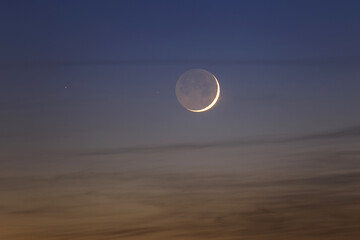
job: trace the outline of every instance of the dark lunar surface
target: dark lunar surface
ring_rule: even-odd
[[[181,105],[182,105],[187,109],[195,110],[199,110],[204,108],[211,104],[216,96],[217,92],[217,86],[215,77],[212,74],[205,70],[199,69],[194,69],[186,72],[181,75],[177,82],[176,87],[176,95]]]

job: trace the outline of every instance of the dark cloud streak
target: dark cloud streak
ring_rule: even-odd
[[[256,145],[288,143],[305,141],[338,139],[348,137],[360,137],[360,126],[354,126],[356,127],[346,128],[341,130],[324,132],[322,133],[293,137],[282,137],[260,138],[247,139],[235,140],[227,140],[211,142],[195,143],[184,143],[164,145],[143,146],[127,147],[115,149],[109,149],[89,151],[74,153],[80,155],[107,155],[141,153],[152,153],[173,151],[188,150],[196,150],[208,148],[230,148],[235,147]]]
[[[196,64],[219,65],[356,65],[356,66],[360,64],[360,56],[353,56],[349,57],[338,57],[316,58],[283,59],[274,60],[274,59],[208,59],[167,59],[149,59],[105,60],[83,61],[55,61],[51,60],[47,61],[40,61],[26,62],[22,61],[14,62],[0,62],[0,68],[47,68],[58,67],[81,66],[102,66],[125,65],[179,65]]]

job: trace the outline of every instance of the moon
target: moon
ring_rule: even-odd
[[[179,78],[176,85],[176,96],[180,104],[186,109],[192,112],[204,112],[211,109],[217,102],[220,96],[220,86],[218,81],[215,76],[211,73],[205,70],[201,69],[192,69],[182,74]]]

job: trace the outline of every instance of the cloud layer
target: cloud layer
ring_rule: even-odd
[[[357,239],[360,234],[359,210],[360,194],[360,153],[358,149],[359,127],[333,132],[279,140],[260,140],[244,143],[230,142],[201,145],[181,145],[131,149],[114,153],[132,153],[139,152],[147,153],[140,156],[132,155],[121,155],[123,165],[112,165],[112,171],[104,169],[103,153],[87,156],[97,159],[98,164],[91,170],[44,175],[4,177],[0,178],[0,190],[2,194],[0,209],[1,239],[13,240],[98,239],[132,239],[136,240],[169,239],[225,239],[257,239],[262,240],[279,239],[320,240]],[[185,168],[179,168],[178,151],[183,155],[181,163]],[[135,161],[137,165],[130,170],[127,165],[131,165]],[[77,161],[69,157],[70,164]],[[159,151],[163,160],[159,162]],[[199,151],[185,151],[196,149]]]

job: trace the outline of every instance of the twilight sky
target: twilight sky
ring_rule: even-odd
[[[0,7],[0,237],[9,240],[62,239],[280,239],[286,235],[289,239],[358,239],[360,235],[360,155],[359,151],[360,127],[360,1],[354,1],[136,1],[69,1],[34,1],[2,0]],[[221,97],[213,109],[199,114],[186,111],[178,102],[175,95],[175,84],[181,73],[194,68],[203,68],[217,76],[221,87]]]

